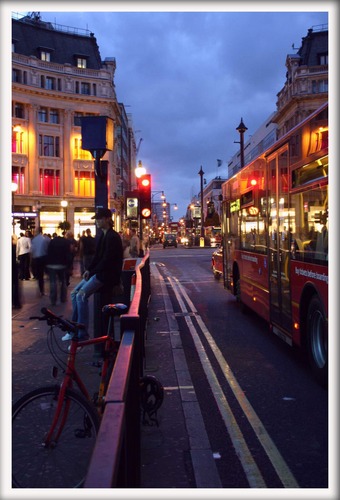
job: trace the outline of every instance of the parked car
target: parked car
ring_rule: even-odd
[[[214,276],[216,279],[220,279],[223,274],[223,248],[224,247],[220,246],[213,252],[212,257],[212,269]]]
[[[176,248],[177,248],[177,237],[175,234],[167,233],[169,234],[165,234],[163,240],[163,248],[166,249],[164,248],[172,246]]]

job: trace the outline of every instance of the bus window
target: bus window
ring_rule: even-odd
[[[292,257],[299,260],[322,262],[328,261],[328,186],[319,187],[300,193],[293,194],[291,198],[293,211],[295,211],[295,227],[293,228],[292,253]]]

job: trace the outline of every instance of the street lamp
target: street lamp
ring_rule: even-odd
[[[142,176],[146,174],[146,170],[144,166],[143,168],[142,162],[143,161],[139,160],[138,165],[135,170],[135,174],[138,180],[141,176]]]
[[[198,173],[200,176],[200,189],[201,207],[201,238],[204,238],[204,227],[203,222],[204,224],[203,205],[203,178],[204,172],[201,165],[200,170]]]
[[[67,220],[67,211],[68,201],[66,200],[62,200],[61,202],[61,206],[63,209],[64,218],[64,222],[68,221]]]
[[[236,129],[239,133],[240,135],[240,142],[239,140],[240,148],[240,168],[242,169],[244,166],[244,134],[248,129],[243,122],[243,120],[241,117],[241,121],[239,125]],[[236,143],[237,143],[237,141],[233,141]]]

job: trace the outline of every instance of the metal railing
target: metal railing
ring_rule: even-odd
[[[121,342],[105,399],[105,406],[100,427],[84,485],[85,488],[131,488],[140,486],[140,427],[141,423],[140,414],[140,378],[143,374],[144,358],[144,339],[147,316],[148,304],[151,293],[149,252],[135,267],[136,284],[128,313],[121,316]]]

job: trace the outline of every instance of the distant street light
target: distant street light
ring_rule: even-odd
[[[198,173],[200,176],[200,189],[201,207],[201,237],[204,238],[204,224],[203,205],[203,177],[204,173],[201,165],[200,171]]]
[[[63,209],[64,218],[64,222],[68,221],[67,220],[67,211],[68,201],[66,200],[62,200],[60,204]]]

